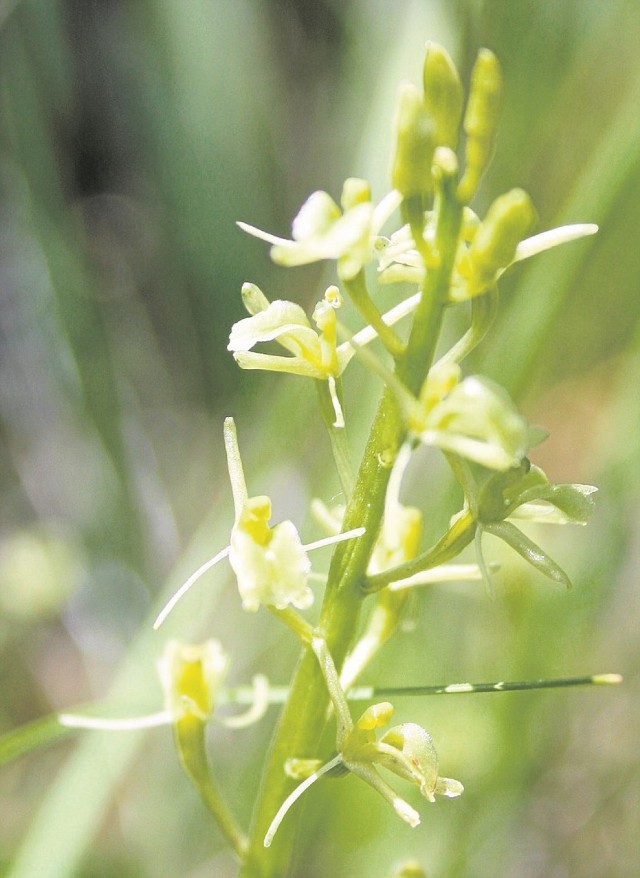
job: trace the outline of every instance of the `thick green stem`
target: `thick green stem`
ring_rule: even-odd
[[[318,627],[339,670],[354,640],[364,595],[362,586],[368,563],[382,520],[386,490],[394,457],[406,437],[406,428],[393,391],[387,387],[378,408],[343,523],[344,530],[362,526],[367,530],[361,538],[337,544],[332,560]],[[315,655],[306,649],[295,672],[288,701],[275,734],[255,809],[247,858],[241,874],[245,878],[281,878],[289,872],[296,810],[287,816],[268,850],[263,844],[265,834],[280,806],[292,789],[292,781],[285,776],[283,768],[287,758],[315,756],[327,715],[328,698],[327,689]],[[438,268],[429,272],[404,355],[398,361],[397,376],[416,397],[433,360],[444,314],[460,225],[461,208],[454,194],[454,175],[441,178],[442,191],[436,238],[440,259]]]

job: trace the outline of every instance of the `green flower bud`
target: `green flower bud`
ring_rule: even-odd
[[[242,287],[241,293],[243,304],[250,315],[254,315],[269,308],[269,301],[259,287],[253,283],[245,282]]]
[[[406,84],[401,90],[396,128],[397,132],[396,151],[393,163],[391,177],[393,187],[405,198],[430,193],[433,187],[432,162],[435,144],[433,136],[433,125],[428,111],[418,89],[410,84]]]
[[[468,289],[471,296],[481,293],[494,283],[499,272],[505,269],[514,259],[517,247],[535,220],[535,211],[528,194],[521,189],[515,189],[497,198],[490,207],[486,217],[475,235],[468,254]]]
[[[487,49],[481,49],[472,71],[470,89],[463,125],[467,139],[465,153],[465,172],[458,190],[460,200],[467,203],[476,192],[479,182],[491,159],[493,153],[496,132],[502,105],[503,85],[502,75],[499,63],[493,53]]]
[[[424,101],[434,124],[434,139],[438,146],[456,147],[463,103],[463,89],[457,71],[450,57],[443,47],[435,43],[428,43],[423,72],[424,92]]]

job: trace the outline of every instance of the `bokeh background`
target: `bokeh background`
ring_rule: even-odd
[[[503,564],[495,602],[475,585],[437,587],[415,599],[411,629],[399,634],[366,680],[388,685],[547,677],[615,670],[626,674],[623,688],[397,701],[397,718],[422,722],[434,735],[444,772],[465,782],[463,798],[422,806],[423,824],[414,832],[400,824],[380,799],[353,778],[319,784],[307,797],[293,875],[388,878],[395,863],[412,856],[440,878],[633,878],[640,862],[638,760],[638,574],[640,542],[640,112],[640,5],[633,0],[378,0],[1,0],[0,16],[0,732],[82,702],[106,698],[137,714],[160,704],[153,666],[167,636],[220,638],[232,657],[231,681],[246,682],[257,670],[286,683],[296,654],[293,638],[265,614],[243,615],[227,570],[221,568],[190,594],[159,634],[150,632],[150,619],[190,570],[227,543],[232,512],[222,444],[222,418],[235,415],[251,491],[272,495],[277,518],[292,517],[309,540],[319,535],[305,511],[312,495],[331,501],[339,493],[310,386],[300,379],[239,372],[225,348],[229,326],[241,316],[241,282],[257,281],[268,295],[312,304],[332,277],[326,266],[284,271],[270,264],[266,246],[236,229],[236,218],[284,234],[303,199],[318,187],[337,195],[346,175],[369,177],[378,198],[386,191],[394,101],[400,79],[420,80],[424,41],[432,38],[446,45],[466,80],[477,49],[485,44],[500,56],[507,84],[505,113],[495,160],[475,203],[481,213],[501,191],[520,184],[532,194],[543,229],[562,222],[597,221],[601,234],[544,256],[504,277],[497,329],[470,366],[503,381],[531,419],[552,431],[534,457],[555,481],[582,481],[599,485],[598,510],[588,527],[535,533],[571,574],[576,588],[566,593],[488,547]],[[234,875],[234,863],[177,764],[168,729],[143,734],[87,734],[21,757],[0,770],[0,872],[14,878],[198,878]],[[212,728],[212,759],[242,821],[248,820],[275,709],[259,725],[238,733]],[[428,455],[412,476],[406,500],[423,504],[434,535],[456,508],[443,469]],[[365,389],[356,364],[350,390],[353,448],[358,451],[379,388]]]

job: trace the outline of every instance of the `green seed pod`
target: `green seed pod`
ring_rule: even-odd
[[[513,260],[517,246],[533,224],[535,217],[535,210],[528,194],[521,189],[515,189],[497,198],[490,207],[486,217],[479,228],[469,249],[469,291],[472,296],[482,292],[494,283],[499,272],[507,267]]]
[[[492,157],[498,123],[502,105],[503,87],[502,73],[496,57],[487,49],[481,49],[472,71],[469,97],[463,123],[464,130],[467,138],[465,153],[465,172],[458,191],[459,199],[467,204],[476,191],[480,180]]]
[[[447,146],[456,149],[463,102],[463,89],[456,69],[450,57],[443,47],[435,43],[428,43],[423,71],[424,93],[424,102],[433,121],[435,143],[439,146]]]
[[[396,127],[397,135],[395,156],[393,162],[391,177],[392,185],[405,198],[431,193],[433,187],[432,162],[434,149],[433,128],[432,121],[418,89],[409,83],[401,89]]]

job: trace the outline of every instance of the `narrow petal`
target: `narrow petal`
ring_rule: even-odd
[[[173,720],[171,713],[166,711],[142,716],[119,719],[95,717],[63,713],[58,716],[59,723],[65,727],[92,730],[115,731],[128,731],[162,726],[171,724]]]
[[[479,569],[481,570],[488,596],[493,600],[495,597],[495,584],[491,572],[490,565],[486,562],[483,551],[482,542],[483,528],[478,526],[474,537],[475,551]]]
[[[423,443],[436,446],[443,450],[452,452],[475,462],[490,469],[505,471],[518,464],[520,458],[509,454],[500,446],[494,443],[442,431],[428,430],[419,435]]]
[[[273,247],[270,254],[272,259],[276,264],[287,267],[295,267],[305,265],[325,259],[336,258],[333,250],[328,248],[324,238],[319,237],[308,241],[286,241]]]
[[[509,516],[526,518],[530,520],[554,523],[572,523],[586,525],[595,507],[595,499],[592,495],[597,492],[597,488],[588,485],[576,484],[545,485],[543,484],[524,491],[518,498],[519,508],[514,510]]]
[[[287,373],[324,380],[328,377],[319,369],[308,361],[298,357],[276,356],[249,351],[235,353],[234,358],[241,368],[251,370],[261,370]]]
[[[242,230],[255,237],[275,245],[291,243],[287,240],[263,231],[251,225],[238,220],[236,223]]]
[[[418,586],[446,582],[469,581],[482,580],[483,576],[478,564],[454,564],[444,565],[414,574],[410,577],[390,583],[388,587],[388,591],[398,591]]]
[[[420,821],[420,817],[417,811],[404,800],[396,794],[394,790],[378,775],[374,767],[370,765],[364,765],[360,763],[345,763],[351,772],[361,778],[382,795],[385,800],[392,806],[396,814],[405,822],[413,828],[419,825]]]
[[[489,524],[484,527],[485,532],[489,533],[501,539],[513,549],[530,564],[548,578],[554,581],[564,584],[567,588],[571,588],[571,582],[566,572],[537,545],[512,524],[507,521]]]
[[[339,365],[338,372],[340,376],[358,350],[377,338],[379,334],[370,326],[366,326],[353,335],[349,340],[342,343],[337,347],[337,354]],[[391,326],[410,314],[416,309],[420,301],[421,293],[418,293],[401,302],[382,316],[382,320],[387,326]]]
[[[374,209],[373,214],[372,226],[374,233],[378,233],[393,213],[400,205],[402,201],[402,196],[397,190],[393,189],[384,196]]]
[[[342,762],[342,756],[339,754],[312,774],[301,783],[293,791],[285,800],[274,817],[265,835],[263,844],[265,848],[270,847],[274,837],[285,815],[295,802],[314,782],[337,766]]]
[[[229,554],[230,547],[227,547],[202,565],[188,578],[167,603],[161,611],[152,626],[156,631],[162,624],[175,606],[193,585],[203,574],[214,566],[221,560]]]
[[[352,530],[324,538],[309,544],[304,545],[303,548],[306,552],[347,540],[359,537],[366,533],[366,530],[363,526]]]
[[[235,729],[244,728],[260,720],[264,715],[269,705],[269,683],[267,677],[263,675],[255,675],[253,679],[253,702],[248,710],[241,714],[224,718],[220,721],[226,727]]]
[[[525,239],[517,246],[513,262],[517,262],[573,240],[598,233],[598,225],[585,223],[583,224],[572,224],[548,230]]]

